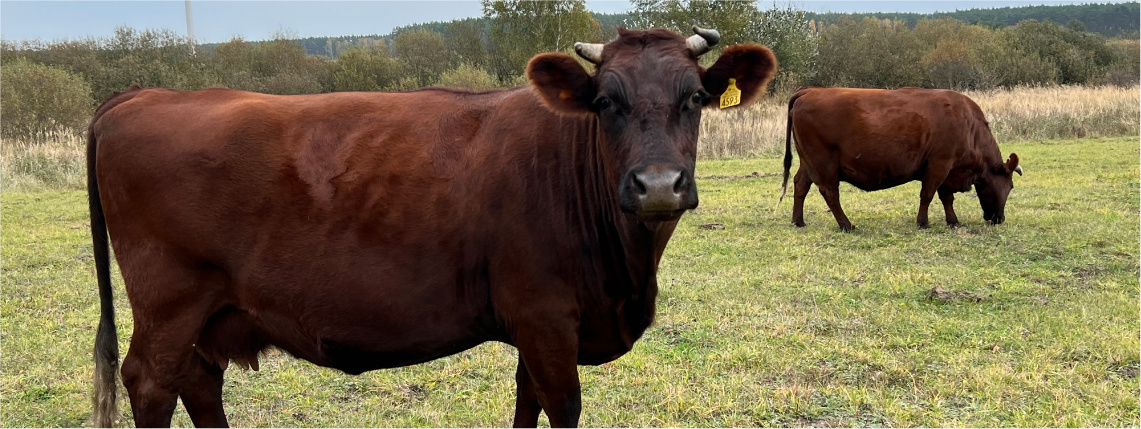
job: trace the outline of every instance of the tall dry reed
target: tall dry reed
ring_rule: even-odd
[[[41,134],[32,140],[0,139],[0,191],[15,191],[30,192],[53,189],[84,189],[86,173],[85,140],[81,134],[70,130],[61,129]]]

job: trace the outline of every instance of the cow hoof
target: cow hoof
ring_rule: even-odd
[[[958,229],[963,227],[963,225],[957,222],[953,223],[949,223],[948,226],[952,229]]]
[[[928,224],[920,224],[917,226],[921,229],[929,229],[930,227],[930,225]]]
[[[852,225],[841,225],[839,226],[842,232],[851,232],[855,231],[856,228]]]
[[[805,227],[807,225],[803,222],[793,222],[792,225],[796,227],[801,228]]]

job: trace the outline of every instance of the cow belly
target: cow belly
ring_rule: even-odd
[[[358,344],[351,341],[341,341],[326,338],[320,341],[321,359],[316,363],[329,367],[335,368],[350,374],[357,374],[376,369],[391,368],[418,364],[464,351],[483,343],[484,339],[471,338],[437,342],[430,341],[418,342],[410,347],[387,350],[376,350],[373,344]]]
[[[841,173],[839,180],[852,185],[864,191],[873,191],[891,188],[913,180],[911,178],[903,179],[892,177],[887,177],[875,175],[862,174],[858,173]]]
[[[864,191],[873,191],[886,189],[901,185],[916,179],[912,173],[900,174],[899,172],[885,169],[872,169],[852,164],[846,163],[841,166],[839,180],[850,184]]]
[[[260,253],[256,265],[261,268],[250,268],[235,287],[240,305],[252,314],[260,328],[266,331],[272,343],[303,359],[351,373],[415,364],[463,351],[488,340],[498,338],[484,279],[478,275],[478,270],[440,269],[435,265],[457,267],[465,264],[430,246],[396,246],[363,250],[348,244],[325,243],[325,247],[315,246],[308,251]],[[435,259],[426,258],[426,254],[435,255]]]
[[[479,328],[475,318],[428,319],[412,314],[405,318],[398,320],[391,318],[362,319],[357,317],[332,317],[325,315],[320,319],[285,321],[279,315],[268,315],[258,318],[259,330],[264,331],[267,343],[275,345],[298,357],[322,366],[330,367],[354,374],[377,369],[413,365],[464,351],[496,337]]]

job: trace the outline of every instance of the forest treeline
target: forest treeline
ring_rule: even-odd
[[[528,59],[536,53],[554,51],[571,52],[574,41],[610,41],[619,25],[634,28],[665,27],[689,35],[692,24],[719,29],[723,37],[718,49],[734,43],[757,42],[772,47],[781,65],[773,90],[784,91],[803,85],[897,88],[907,86],[969,89],[1058,84],[1099,85],[1133,85],[1138,82],[1141,47],[1136,36],[1110,38],[1093,31],[1076,14],[1043,20],[1029,19],[1004,26],[983,18],[974,23],[948,16],[912,20],[859,16],[821,17],[787,5],[765,9],[752,2],[685,0],[632,0],[632,12],[626,15],[591,14],[582,0],[543,1],[485,0],[481,18],[412,25],[386,36],[301,39],[282,34],[269,41],[252,42],[238,38],[216,45],[195,45],[174,31],[119,27],[111,37],[55,41],[0,41],[0,130],[4,137],[31,138],[59,128],[81,130],[97,102],[136,83],[143,86],[194,89],[219,86],[276,94],[300,94],[339,91],[404,91],[432,85],[485,89],[526,84],[522,73]],[[704,62],[717,58],[717,52],[702,57]],[[1067,8],[1072,6],[1041,6],[1033,8]],[[324,45],[315,55],[317,39]]]
[[[846,18],[861,19],[867,17],[905,21],[909,26],[913,26],[923,19],[951,18],[969,23],[995,28],[1015,25],[1026,20],[1047,20],[1108,37],[1137,38],[1141,22],[1141,3],[1131,2],[1129,3],[1117,3],[1069,5],[1044,5],[960,10],[927,14],[911,13],[874,13],[854,14],[834,13],[808,13],[808,18],[825,23],[834,23]]]

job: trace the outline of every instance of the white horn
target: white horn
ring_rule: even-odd
[[[602,54],[604,46],[603,44],[595,43],[588,43],[576,42],[574,45],[575,52],[584,59],[596,65],[602,62]]]
[[[1018,173],[1020,176],[1023,175],[1023,171],[1021,166],[1019,164],[1014,170],[1014,172]]]
[[[693,30],[696,34],[687,38],[687,45],[690,50],[695,56],[699,56],[709,51],[710,47],[717,44],[720,39],[720,35],[718,31],[714,29],[705,29],[694,25]]]

